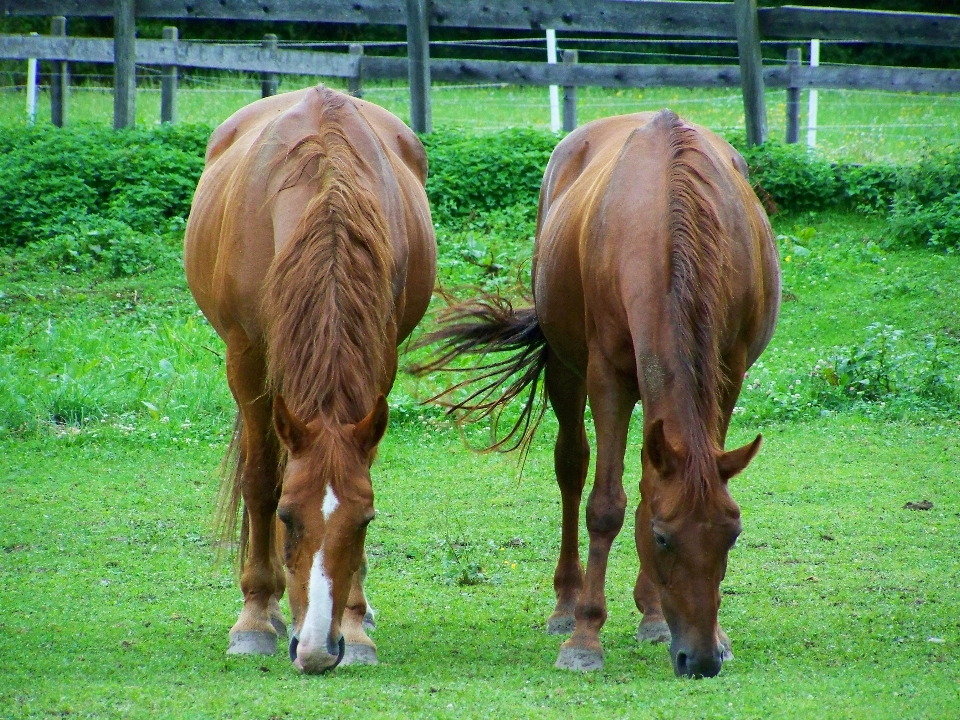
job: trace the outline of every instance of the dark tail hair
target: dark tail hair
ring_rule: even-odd
[[[468,377],[427,400],[446,407],[448,414],[458,413],[461,424],[493,417],[493,436],[491,444],[482,450],[512,451],[519,448],[524,458],[544,414],[546,406],[541,380],[548,358],[548,347],[533,307],[514,309],[509,300],[499,295],[482,293],[477,299],[449,306],[437,316],[439,328],[422,337],[413,345],[413,349],[437,345],[429,358],[408,368],[417,377],[434,372],[468,372]],[[528,394],[519,418],[503,438],[497,439],[497,430],[502,413],[506,406],[526,390]],[[481,363],[471,368],[450,365],[452,361],[467,355],[479,355]],[[450,396],[463,388],[470,393],[464,400],[455,401]],[[487,358],[501,353],[508,353],[507,357]]]

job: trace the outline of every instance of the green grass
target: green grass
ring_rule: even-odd
[[[960,99],[953,95],[834,90],[821,90],[819,96],[817,147],[828,157],[853,161],[912,161],[924,146],[960,143]],[[667,106],[688,119],[724,133],[744,131],[743,99],[736,88],[704,89],[653,88],[635,89],[579,88],[578,93],[578,119],[581,124],[600,117],[631,112],[657,110]],[[451,86],[435,83],[431,97],[434,125],[463,125],[463,118],[471,118],[469,129],[495,130],[507,127],[550,127],[548,88],[508,86]],[[259,79],[239,75],[226,75],[218,82],[199,80],[183,85],[178,93],[179,121],[217,124],[238,109],[260,97]],[[110,88],[72,88],[68,122],[85,121],[112,124],[113,110]],[[409,122],[408,88],[399,82],[367,85],[364,96]],[[137,121],[141,126],[159,122],[160,92],[147,81],[137,93]],[[782,139],[785,134],[785,90],[767,90],[769,136]],[[25,93],[8,90],[0,93],[0,123],[25,121]],[[280,91],[297,89],[318,82],[318,78],[284,77]],[[49,121],[49,93],[40,92],[37,121]],[[807,105],[804,93],[801,114],[801,128],[807,128]],[[335,79],[329,85],[342,87]]]
[[[732,485],[746,528],[728,569],[720,620],[732,635],[736,657],[716,680],[674,680],[665,647],[637,647],[632,637],[639,619],[630,594],[637,569],[631,515],[615,545],[607,583],[611,616],[605,628],[606,670],[586,677],[552,669],[559,643],[541,627],[552,606],[552,573],[559,542],[559,496],[552,478],[553,419],[548,415],[519,482],[513,457],[473,455],[448,423],[414,403],[435,385],[403,376],[391,399],[394,417],[373,474],[379,515],[369,534],[369,596],[378,613],[379,668],[345,668],[325,677],[300,678],[285,657],[227,659],[226,635],[240,608],[240,594],[228,563],[217,561],[210,541],[216,477],[234,412],[223,378],[222,345],[196,311],[177,266],[108,282],[96,273],[69,274],[36,267],[27,248],[5,259],[0,285],[0,603],[0,716],[161,717],[441,716],[788,717],[951,717],[960,714],[960,581],[959,407],[905,389],[883,402],[839,401],[813,367],[838,346],[862,344],[873,322],[902,329],[900,368],[922,374],[926,335],[939,336],[950,389],[960,386],[960,256],[922,251],[884,252],[884,220],[836,213],[775,218],[781,245],[786,296],[777,336],[751,376],[760,386],[743,394],[729,443],[735,447],[762,430],[767,440],[758,459]],[[440,230],[441,278],[446,286],[470,283],[510,289],[530,246],[528,218],[505,212]],[[631,506],[636,504],[640,440],[635,422],[627,458],[626,486]],[[461,586],[457,578],[480,570],[485,581]],[[927,512],[903,509],[906,502],[932,500]]]
[[[116,280],[97,267],[79,272],[52,270],[41,246],[0,253],[0,596],[0,717],[248,717],[357,716],[942,718],[960,716],[960,486],[956,485],[960,432],[960,255],[926,250],[888,251],[886,218],[833,212],[774,217],[784,276],[784,300],[777,335],[748,380],[734,417],[730,447],[765,433],[762,454],[731,486],[743,510],[744,533],[730,561],[721,616],[737,655],[716,680],[674,680],[665,647],[638,647],[632,637],[639,619],[631,593],[637,569],[630,513],[612,554],[607,584],[611,616],[605,628],[606,670],[595,675],[571,675],[551,668],[560,642],[542,631],[552,605],[552,573],[559,544],[559,496],[552,478],[553,418],[548,414],[519,481],[514,457],[472,455],[440,412],[418,405],[443,379],[401,377],[390,399],[393,420],[373,474],[379,515],[369,534],[369,596],[378,613],[379,668],[343,668],[325,677],[299,677],[285,656],[228,659],[223,651],[242,599],[230,565],[216,559],[211,530],[217,471],[235,410],[223,377],[223,345],[197,311],[176,262]],[[828,158],[912,161],[934,127],[938,143],[957,142],[960,104],[952,97],[821,92],[821,124],[860,127],[823,130],[818,137]],[[476,286],[515,294],[528,283],[533,227],[528,208],[515,207],[438,228],[443,287]],[[580,118],[669,106],[695,121],[725,131],[743,124],[739,93],[727,91],[581,89]],[[546,89],[440,87],[433,94],[435,123],[453,125],[475,116],[481,129],[547,124]],[[180,118],[214,124],[260,95],[255,82],[236,78],[217,86],[182,91]],[[99,90],[76,90],[71,120],[110,124],[112,96]],[[829,372],[851,363],[852,383],[886,377],[894,389],[877,397],[831,384]],[[632,507],[638,501],[639,412],[627,456],[626,486]],[[367,97],[405,117],[405,86],[370,87]],[[0,123],[22,119],[23,97],[0,93]],[[140,91],[138,123],[157,121],[159,93]],[[767,96],[772,135],[782,134],[782,91]],[[905,502],[932,500],[932,511],[908,511]],[[480,444],[487,429],[468,429],[467,438]],[[287,78],[283,90],[310,82]]]
[[[954,480],[960,428],[872,422],[848,417],[764,428],[767,442],[760,457],[733,487],[744,513],[744,533],[730,560],[721,619],[733,638],[736,657],[714,681],[674,680],[665,647],[637,647],[632,637],[639,619],[630,594],[637,567],[630,517],[614,548],[608,581],[611,616],[603,632],[607,654],[605,671],[585,677],[551,669],[559,641],[543,634],[543,621],[552,608],[551,576],[558,546],[559,498],[551,477],[549,440],[541,436],[519,484],[511,460],[467,454],[455,432],[421,427],[392,428],[374,473],[379,516],[369,535],[371,601],[378,610],[379,668],[344,668],[320,678],[300,678],[285,657],[226,659],[226,634],[241,604],[229,569],[216,563],[207,539],[216,465],[223,447],[126,438],[121,430],[90,438],[86,432],[0,442],[6,462],[0,481],[4,497],[0,517],[0,605],[6,609],[0,641],[0,701],[7,717],[119,717],[494,716],[737,717],[952,717],[960,710],[958,657],[960,492]],[[462,563],[478,562],[490,579],[481,585],[458,586],[452,543]],[[632,505],[637,499],[639,439],[634,432],[628,453],[627,486]],[[903,510],[906,501],[932,500],[929,512]]]

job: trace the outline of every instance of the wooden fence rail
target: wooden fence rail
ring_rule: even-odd
[[[108,40],[56,37],[0,36],[0,59],[40,58],[61,64],[65,74],[68,61],[116,64],[115,125],[133,124],[128,88],[137,64],[162,66],[166,75],[182,67],[261,72],[265,79],[287,74],[345,78],[357,93],[362,79],[409,79],[411,91],[411,126],[422,133],[430,130],[430,79],[451,82],[610,87],[742,87],[749,143],[758,144],[767,138],[763,87],[872,89],[945,92],[960,92],[960,71],[864,66],[806,67],[761,67],[760,38],[857,40],[960,47],[960,15],[933,14],[795,7],[757,9],[755,0],[712,2],[648,0],[532,0],[492,3],[487,0],[196,0],[0,0],[0,11],[10,15],[116,16],[116,38]],[[741,66],[683,65],[620,65],[565,62],[560,64],[429,58],[429,29],[445,27],[539,30],[550,27],[566,31],[623,33],[628,35],[737,39]],[[135,40],[132,22],[121,22],[120,11],[132,15],[135,3],[135,17],[176,19],[197,18],[240,20],[311,21],[407,25],[409,58],[370,56],[356,46],[348,53],[283,50],[268,42],[262,47],[178,42],[172,34],[167,40]]]
[[[482,28],[512,30],[539,30],[551,27],[562,31],[734,39],[737,33],[731,2],[683,2],[670,0],[526,0],[522,2],[479,0],[430,0],[427,18],[430,27]],[[757,10],[762,38],[803,40],[813,38],[960,47],[960,19],[958,15],[790,6]],[[202,19],[407,25],[407,0],[178,0],[137,0],[137,17],[174,20]],[[88,17],[114,17],[114,0],[0,0],[0,10],[4,15]]]
[[[740,86],[740,68],[735,65],[688,65],[550,64],[534,62],[431,58],[430,63],[431,80],[455,83],[499,83],[542,86],[591,86],[617,88],[675,87],[700,88]],[[362,75],[365,80],[408,78],[408,64],[405,58],[342,53],[290,50],[266,50],[257,46],[225,45],[157,40],[137,40],[135,60],[140,65],[171,66],[354,79]],[[944,70],[854,65],[841,66],[797,67],[792,82],[788,66],[764,67],[764,85],[783,89],[793,84],[798,88],[896,90],[916,92],[960,92],[960,70]],[[113,41],[106,39],[73,38],[15,35],[0,35],[0,59],[25,60],[32,57],[44,61],[113,63]]]

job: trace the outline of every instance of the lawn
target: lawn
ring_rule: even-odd
[[[472,454],[450,423],[414,402],[431,389],[403,375],[393,397],[394,418],[373,473],[379,517],[371,528],[369,597],[378,611],[379,668],[342,668],[325,677],[299,677],[283,653],[271,658],[226,658],[223,650],[241,600],[229,561],[218,559],[210,532],[218,468],[233,410],[222,376],[222,346],[196,311],[176,266],[118,280],[38,269],[23,253],[7,264],[0,282],[0,340],[6,398],[19,397],[37,422],[0,431],[0,608],[0,714],[13,717],[184,717],[421,716],[810,717],[948,717],[960,714],[960,556],[960,487],[956,482],[960,427],[955,410],[907,390],[883,402],[824,405],[826,386],[816,366],[850,346],[866,346],[872,324],[900,329],[891,373],[924,373],[930,337],[937,337],[951,388],[960,382],[956,352],[960,333],[960,259],[956,254],[882,250],[883,220],[837,214],[805,214],[775,219],[784,259],[785,297],[780,327],[735,415],[731,447],[763,431],[766,443],[757,461],[732,483],[745,528],[728,570],[720,619],[733,638],[735,658],[715,680],[674,680],[666,647],[638,647],[632,637],[639,619],[630,594],[637,569],[631,515],[613,550],[608,578],[610,618],[602,634],[607,654],[604,672],[576,676],[551,668],[560,642],[542,631],[553,602],[551,579],[559,543],[559,496],[552,479],[552,418],[539,434],[521,479],[513,457]],[[442,279],[446,284],[479,281],[489,270],[469,261],[472,236],[441,228]],[[494,232],[487,239],[505,285],[528,247],[524,239]],[[637,503],[639,416],[627,456],[627,492]],[[924,500],[934,503],[926,512],[903,507]]]
[[[730,559],[720,615],[736,656],[714,680],[676,680],[664,646],[638,646],[632,590],[637,568],[631,512],[610,556],[605,670],[581,676],[553,669],[560,640],[544,633],[559,539],[560,504],[551,466],[555,422],[548,412],[520,477],[515,456],[473,454],[452,422],[418,401],[438,389],[441,378],[400,376],[390,399],[392,421],[373,472],[378,517],[370,528],[368,596],[377,610],[379,667],[340,668],[325,677],[300,677],[285,656],[227,658],[227,634],[242,604],[233,567],[211,538],[218,473],[235,410],[223,376],[223,346],[192,302],[177,257],[183,222],[133,231],[121,222],[151,224],[151,198],[173,202],[178,187],[170,182],[146,194],[107,198],[103,217],[69,216],[42,241],[0,252],[0,584],[0,717],[376,717],[960,718],[960,339],[960,254],[944,247],[894,250],[887,215],[852,211],[785,212],[772,218],[783,267],[784,299],[776,337],[750,373],[733,417],[730,448],[764,434],[761,455],[730,486],[743,511],[744,532]],[[960,105],[955,97],[830,91],[820,95],[820,159],[911,163],[936,128],[938,145],[960,141]],[[533,226],[530,204],[487,212],[447,213],[437,229],[443,287],[479,286],[516,296],[528,276]],[[735,130],[743,124],[740,94],[727,91],[581,89],[580,119],[668,106],[714,129]],[[546,89],[434,87],[434,122],[452,129],[466,117],[480,118],[470,130],[547,124]],[[259,95],[251,79],[231,78],[213,87],[194,84],[180,93],[181,120],[214,124]],[[89,174],[106,183],[114,172],[161,176],[183,160],[167,145],[147,162],[110,149],[119,164]],[[112,115],[109,92],[75,90],[70,121],[109,125]],[[626,459],[626,487],[632,507],[638,502],[640,415],[637,410]],[[368,87],[368,98],[406,116],[405,86]],[[0,93],[0,126],[22,122],[23,95]],[[140,126],[156,122],[160,94],[146,86],[137,99]],[[782,135],[783,92],[768,93],[772,135]],[[433,176],[449,184],[458,170],[437,164]],[[91,163],[76,148],[84,133],[71,137],[75,164]],[[479,445],[488,429],[466,428],[466,439]],[[27,228],[35,197],[17,222]],[[39,168],[60,145],[47,143]],[[432,151],[446,153],[447,134]]]

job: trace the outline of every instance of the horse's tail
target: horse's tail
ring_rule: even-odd
[[[222,557],[224,548],[233,546],[237,533],[237,526],[242,498],[241,489],[241,479],[245,460],[242,450],[242,438],[243,428],[242,415],[238,412],[235,421],[232,436],[221,466],[221,477],[218,492],[217,512],[215,517],[214,534],[217,550],[216,556],[219,561]],[[242,568],[245,560],[249,536],[249,528],[245,510],[242,516],[238,549],[236,556],[238,570]]]
[[[413,348],[436,346],[431,356],[408,369],[417,376],[439,371],[467,373],[468,377],[431,398],[427,402],[437,402],[447,408],[447,413],[458,413],[460,422],[471,422],[490,417],[493,421],[492,443],[484,449],[506,452],[520,448],[524,456],[542,419],[546,406],[541,380],[550,352],[533,307],[514,309],[509,300],[498,295],[481,294],[480,298],[447,307],[438,317],[439,328],[421,338]],[[503,411],[510,402],[526,391],[527,397],[519,417],[505,436],[498,439],[497,430]],[[469,354],[479,356],[480,364],[467,368],[450,363]],[[465,399],[456,400],[452,396],[462,390],[469,393]]]

